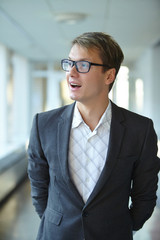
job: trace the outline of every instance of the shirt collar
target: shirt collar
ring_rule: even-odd
[[[96,127],[95,130],[102,124],[106,123],[107,122],[110,126],[111,120],[111,114],[112,116],[111,109],[111,102],[109,101],[108,107],[106,109],[99,121],[99,122]],[[72,128],[76,128],[77,127],[82,123],[84,123],[85,124],[81,115],[78,109],[77,104],[76,102],[73,115]]]

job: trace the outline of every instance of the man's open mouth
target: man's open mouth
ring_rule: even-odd
[[[70,83],[71,87],[76,88],[78,88],[82,86],[75,83]]]

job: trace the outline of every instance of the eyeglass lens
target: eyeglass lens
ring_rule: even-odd
[[[62,60],[62,66],[63,70],[68,71],[70,71],[73,66],[74,65],[75,65],[78,72],[85,73],[89,71],[90,67],[90,66],[89,62],[85,61],[79,61],[75,62],[70,60],[64,59],[66,60]]]

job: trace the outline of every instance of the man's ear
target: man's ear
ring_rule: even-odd
[[[106,85],[110,85],[113,81],[114,82],[116,75],[116,70],[117,69],[113,68],[106,71],[106,77],[105,81]]]

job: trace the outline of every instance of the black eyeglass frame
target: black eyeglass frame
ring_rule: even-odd
[[[64,61],[68,61],[72,63],[71,66],[72,67],[75,65],[77,72],[82,73],[88,73],[89,72],[92,65],[95,66],[101,66],[111,68],[107,65],[102,64],[94,63],[84,60],[79,61],[75,61],[68,59],[62,59],[61,62],[62,69],[67,72],[69,72],[69,70],[65,70],[63,67],[63,63]],[[84,72],[79,71],[77,65],[78,62],[87,62],[89,65],[88,71]]]

